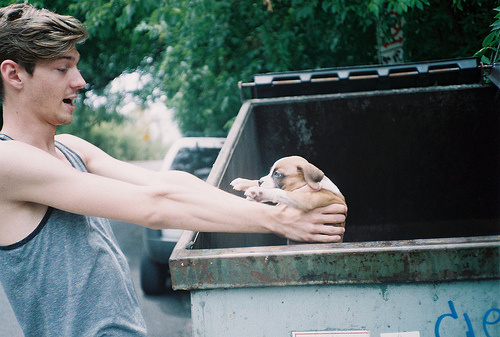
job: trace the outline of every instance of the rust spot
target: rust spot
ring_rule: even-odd
[[[255,271],[253,271],[250,273],[253,278],[263,283],[267,283],[271,281],[271,279],[266,275],[262,273]]]

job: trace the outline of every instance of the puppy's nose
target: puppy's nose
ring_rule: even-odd
[[[258,181],[258,186],[260,187],[263,183],[263,181],[261,180]]]

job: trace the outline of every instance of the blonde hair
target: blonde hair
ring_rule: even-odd
[[[82,23],[73,17],[60,15],[44,9],[38,9],[28,4],[14,4],[0,9],[0,64],[5,60],[10,59],[22,66],[29,74],[33,74],[36,62],[40,60],[50,60],[58,57],[72,49],[76,43],[80,43],[87,39],[88,34]],[[2,79],[0,76],[0,99],[3,99],[4,90]]]

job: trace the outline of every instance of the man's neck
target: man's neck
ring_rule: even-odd
[[[10,118],[4,118],[4,123],[0,132],[18,141],[31,145],[51,154],[55,154],[55,127],[52,128],[48,126],[33,125],[33,123],[14,123],[8,120]]]

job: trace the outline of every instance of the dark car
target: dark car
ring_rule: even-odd
[[[167,282],[170,276],[168,261],[173,250],[183,230],[173,229],[156,230],[145,228],[143,232],[143,236],[145,249],[141,261],[140,275],[141,283],[141,287],[145,294],[152,295],[164,293],[168,288]],[[225,138],[211,137],[185,137],[176,141],[170,148],[164,159],[161,171],[176,170],[188,172],[204,180],[206,180],[219,153],[225,141]]]

